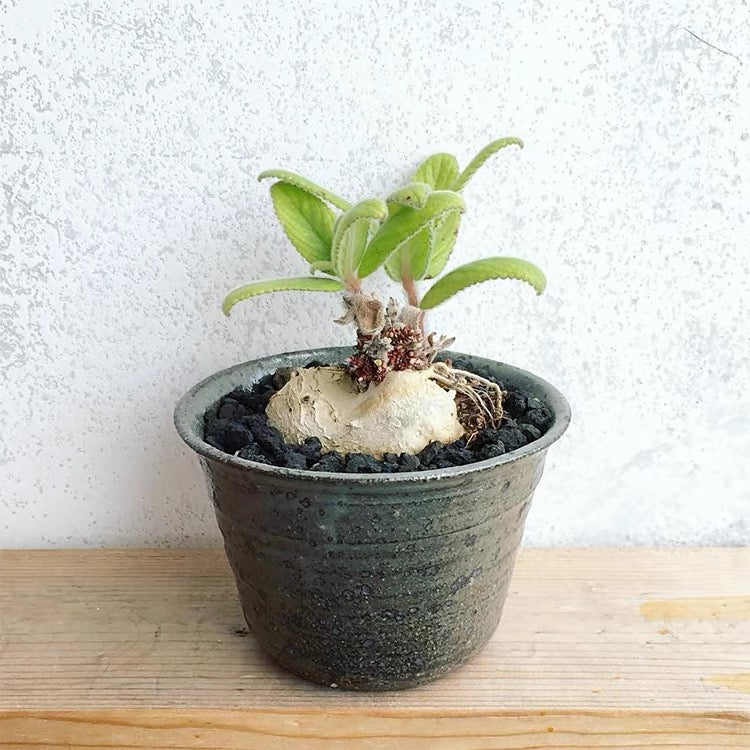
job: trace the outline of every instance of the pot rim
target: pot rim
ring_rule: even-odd
[[[499,365],[513,374],[532,381],[544,391],[544,401],[554,414],[554,421],[548,430],[537,440],[518,449],[494,458],[450,468],[379,474],[364,474],[340,472],[321,472],[268,465],[230,455],[208,444],[195,427],[202,422],[194,403],[201,391],[218,378],[243,369],[250,365],[262,366],[267,362],[276,367],[280,358],[289,357],[309,357],[313,359],[335,352],[351,352],[350,347],[326,347],[316,349],[300,350],[253,359],[216,372],[200,381],[179,399],[174,410],[174,424],[181,439],[192,449],[202,457],[243,470],[281,479],[336,483],[346,482],[364,485],[389,483],[398,484],[458,478],[487,471],[545,450],[562,436],[571,421],[571,411],[568,401],[557,388],[538,376],[520,368],[498,361],[447,350],[441,354],[453,359],[465,358],[485,361],[490,364]]]

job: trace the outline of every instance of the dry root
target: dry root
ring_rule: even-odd
[[[502,403],[504,394],[501,388],[495,383],[473,373],[456,369],[443,361],[432,364],[433,379],[444,388],[455,391],[458,418],[464,428],[468,443],[484,428],[499,426],[503,413]]]

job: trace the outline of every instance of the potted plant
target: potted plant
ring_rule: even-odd
[[[282,170],[267,171],[274,208],[287,236],[311,268],[308,276],[249,282],[229,293],[222,306],[226,315],[241,299],[282,290],[342,292],[346,312],[338,321],[356,327],[355,348],[335,348],[280,354],[241,364],[211,376],[190,390],[177,405],[174,419],[181,438],[200,455],[247,624],[263,648],[281,665],[304,678],[335,687],[378,690],[416,686],[455,668],[484,646],[499,622],[532,494],[541,476],[547,448],[562,435],[571,417],[566,400],[555,388],[534,375],[500,362],[446,351],[453,340],[427,331],[424,313],[469,285],[491,279],[518,279],[542,293],[546,278],[534,264],[516,258],[494,257],[468,263],[445,273],[465,206],[460,190],[491,155],[510,145],[524,145],[515,137],[489,143],[461,172],[454,156],[434,153],[419,166],[410,182],[383,199],[369,198],[353,204],[296,174]],[[382,301],[363,290],[362,281],[381,267],[403,287],[405,302]],[[425,279],[435,280],[421,298],[416,284]]]

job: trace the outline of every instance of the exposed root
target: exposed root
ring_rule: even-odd
[[[467,444],[471,442],[479,431],[488,427],[498,428],[503,414],[502,402],[504,394],[501,388],[495,383],[468,371],[455,369],[443,362],[437,362],[432,364],[433,378],[440,386],[456,391],[456,401],[458,417],[466,433]]]

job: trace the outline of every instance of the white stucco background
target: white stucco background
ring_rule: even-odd
[[[228,321],[218,309],[225,290],[247,279],[306,270],[275,222],[266,186],[255,181],[258,171],[275,165],[297,170],[353,199],[398,185],[422,157],[436,150],[453,150],[462,163],[494,136],[520,135],[528,147],[496,156],[464,191],[469,207],[452,264],[499,252],[527,257],[545,268],[550,286],[540,299],[518,284],[497,282],[463,292],[430,316],[433,329],[458,334],[458,349],[510,361],[550,379],[569,397],[575,415],[569,433],[552,451],[528,521],[526,541],[532,544],[742,544],[750,539],[750,8],[745,1],[665,2],[419,2],[145,2],[12,2],[0,2],[0,186],[0,358],[0,543],[4,546],[202,544],[218,539],[197,461],[177,439],[170,422],[173,403],[193,382],[232,363],[283,350],[347,343],[348,331],[332,323],[338,300],[290,293],[244,303]]]

